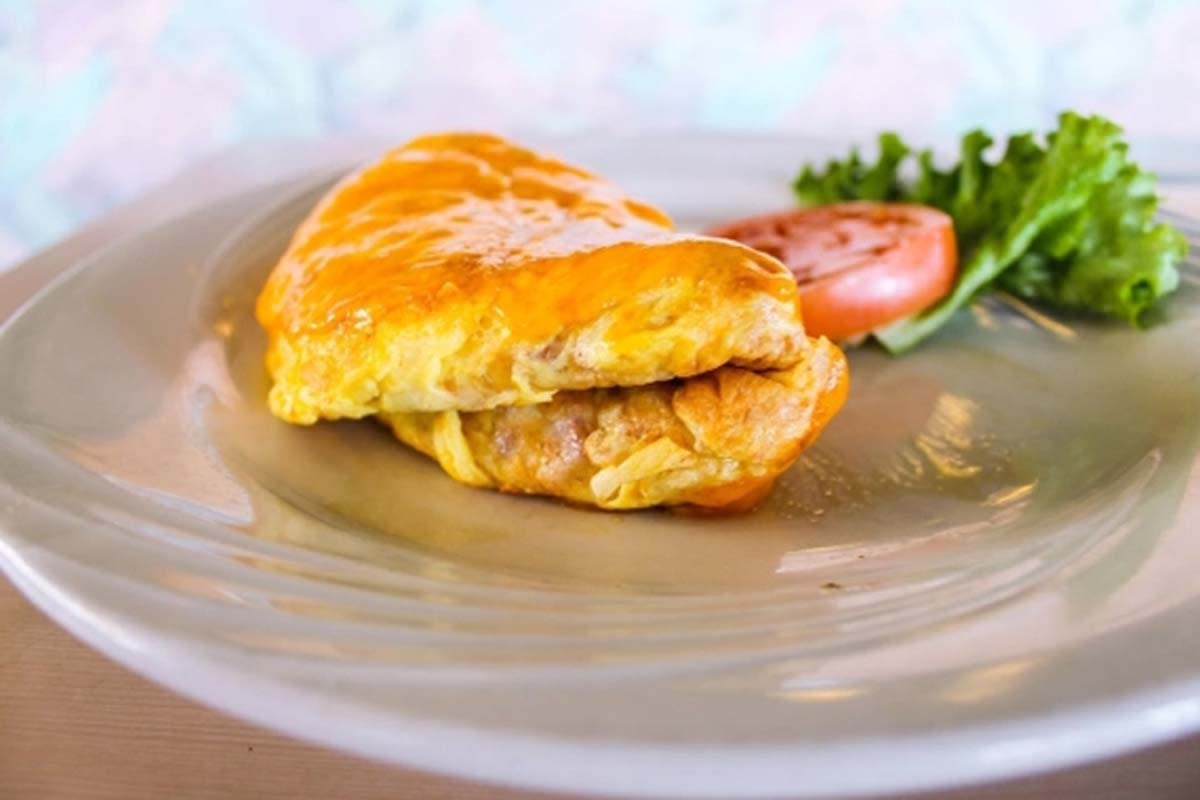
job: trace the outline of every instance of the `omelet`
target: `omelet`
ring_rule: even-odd
[[[804,334],[795,280],[778,260],[731,241],[679,233],[664,212],[627,196],[598,176],[491,135],[451,133],[417,138],[339,181],[301,224],[259,296],[256,313],[268,336],[269,407],[277,417],[296,424],[377,415],[403,441],[436,459],[450,476],[464,483],[519,493],[546,494],[605,508],[638,508],[657,505],[746,506],[762,495],[838,410],[847,387],[847,364],[837,347]]]

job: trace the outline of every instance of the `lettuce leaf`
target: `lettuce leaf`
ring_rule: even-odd
[[[947,323],[957,310],[995,285],[1028,300],[1115,317],[1137,324],[1148,309],[1178,286],[1176,264],[1187,251],[1184,236],[1164,223],[1156,222],[1155,178],[1131,161],[1119,127],[1107,119],[1068,112],[1060,115],[1058,128],[1041,145],[1031,133],[1010,136],[999,160],[992,162],[985,157],[994,140],[979,129],[963,136],[959,162],[946,171],[937,168],[930,150],[914,153],[896,134],[886,133],[879,138],[879,159],[869,165],[853,150],[847,159],[831,161],[822,171],[806,166],[792,186],[800,203],[808,205],[850,200],[904,201],[931,205],[946,211],[954,220],[960,255],[960,272],[951,294],[926,310],[875,331],[876,338],[891,352],[907,351]]]

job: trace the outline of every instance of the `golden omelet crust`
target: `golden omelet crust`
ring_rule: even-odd
[[[419,138],[344,179],[327,195],[298,230],[259,298],[256,314],[269,335],[268,367],[275,381],[269,400],[276,415],[298,424],[391,411],[471,410],[547,401],[559,390],[643,384],[706,372],[727,363],[758,369],[790,367],[805,347],[794,282],[780,262],[733,242],[675,233],[664,213],[626,197],[601,178],[487,135],[451,134]]]
[[[545,494],[611,509],[683,504],[738,509],[758,500],[836,413],[847,391],[847,368],[842,352],[825,340],[809,340],[802,329],[795,280],[779,261],[734,242],[677,233],[662,211],[629,198],[597,176],[486,134],[445,134],[418,138],[352,174],[335,186],[300,226],[259,296],[256,315],[268,334],[267,367],[273,381],[268,401],[275,416],[294,423],[378,415],[402,441],[436,459],[449,475],[464,483],[516,493]]]

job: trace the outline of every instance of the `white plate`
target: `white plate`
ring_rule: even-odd
[[[248,312],[263,275],[327,180],[317,177],[228,199],[110,246],[46,289],[0,332],[0,562],[19,587],[60,623],[124,664],[191,697],[266,726],[360,754],[472,778],[546,789],[666,796],[828,796],[929,788],[1006,777],[1097,758],[1200,729],[1200,351],[1200,286],[1194,259],[1165,319],[1146,333],[1074,319],[1040,324],[988,300],[918,352],[897,360],[870,349],[852,353],[852,400],[824,437],[755,514],[725,519],[593,512],[462,488],[367,422],[290,428],[264,412],[260,336]],[[786,184],[802,153],[795,143],[691,138],[565,141],[558,150],[673,212],[686,227],[789,203]]]

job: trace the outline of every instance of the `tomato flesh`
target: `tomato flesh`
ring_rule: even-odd
[[[733,239],[778,258],[797,276],[806,331],[838,340],[853,338],[926,308],[951,291],[957,271],[957,253],[951,217],[936,209],[919,205],[895,203],[851,202],[790,210],[722,223],[705,231],[709,235]]]

